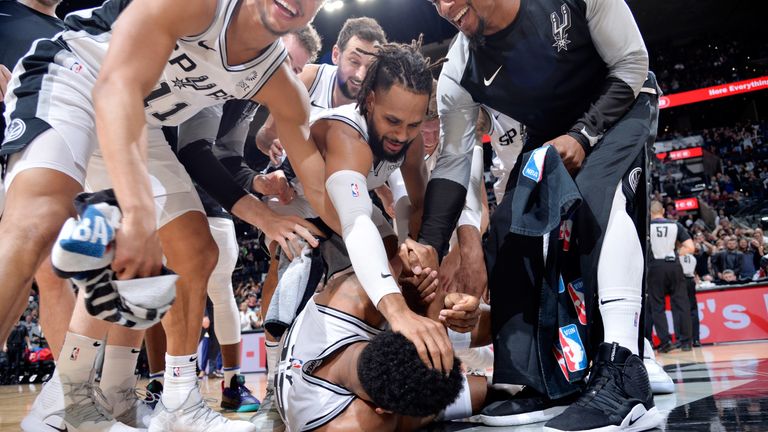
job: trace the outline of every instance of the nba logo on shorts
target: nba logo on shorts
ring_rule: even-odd
[[[575,280],[568,284],[568,289],[570,297],[573,303],[577,313],[579,323],[583,325],[587,325],[586,311],[585,307],[583,286],[583,282],[580,278]]]
[[[173,367],[172,372],[174,377],[181,377],[181,368],[179,367]]]
[[[543,166],[548,146],[544,146],[533,151],[527,162],[523,170],[523,175],[536,182],[536,183],[540,182],[543,176]]]
[[[352,197],[359,197],[360,195],[359,187],[357,183],[352,183],[351,186],[352,193]]]
[[[79,347],[75,347],[72,351],[70,356],[70,360],[72,361],[76,361],[78,359],[79,355],[79,351],[80,351]]]
[[[554,346],[553,346],[552,350],[557,362],[560,367],[561,371],[566,379],[568,379],[568,372],[566,367],[566,363],[562,352],[558,349],[556,345]]]
[[[584,347],[575,324],[571,324],[559,329],[559,339],[563,349],[563,353],[568,371],[573,372],[584,370],[587,366],[587,359]]]

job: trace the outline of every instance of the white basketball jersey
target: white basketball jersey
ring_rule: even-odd
[[[491,139],[491,144],[494,151],[494,156],[492,160],[491,174],[498,179],[494,184],[494,192],[497,202],[500,202],[503,197],[510,174],[523,147],[522,130],[520,122],[483,105],[482,109],[486,111],[490,118],[491,128],[489,135]]]
[[[279,38],[263,50],[259,56],[241,64],[231,64],[227,57],[227,44],[226,33],[239,0],[218,0],[215,17],[207,29],[200,34],[178,40],[157,84],[144,101],[145,111],[148,124],[156,126],[175,126],[194,115],[203,108],[232,99],[251,99],[265,84],[286,58],[287,52]],[[108,0],[102,7],[73,13],[67,19],[68,24],[76,23],[77,27],[63,33],[63,39],[74,53],[93,71],[97,74],[105,57],[111,35],[111,26],[129,2],[122,0]],[[141,61],[141,59],[126,59],[126,61]]]
[[[337,80],[338,65],[321,64],[318,69],[314,80],[309,89],[310,109],[312,115],[323,110],[333,108],[332,100],[334,87]]]
[[[288,430],[294,432],[312,430],[324,425],[331,421],[347,408],[358,397],[346,388],[314,376],[312,372],[336,352],[353,343],[369,340],[382,331],[353,316],[329,307],[318,305],[311,298],[290,328],[285,338],[275,379],[276,402],[281,416],[285,421]]]

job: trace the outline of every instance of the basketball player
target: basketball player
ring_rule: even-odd
[[[369,297],[355,274],[347,274],[331,280],[324,290],[314,296],[299,315],[286,335],[275,384],[279,409],[289,429],[293,431],[317,430],[322,431],[347,430],[403,431],[416,430],[436,419],[448,420],[468,417],[479,410],[486,396],[487,382],[485,377],[463,375],[459,372],[457,359],[446,374],[427,367],[419,357],[415,346],[401,334],[382,329],[386,322]],[[463,334],[450,330],[453,338],[466,346],[488,344],[490,316],[484,312],[477,321],[478,299],[465,294],[442,294],[429,306],[429,317],[458,323]],[[426,285],[437,283],[434,272],[421,282]]]
[[[213,319],[208,331],[217,338],[221,346],[224,380],[222,387],[221,408],[245,413],[259,409],[259,402],[245,385],[244,377],[240,375],[241,341],[238,310],[235,302],[231,279],[237,259],[238,249],[234,226],[230,213],[216,201],[227,202],[229,196],[244,194],[243,190],[255,193],[270,195],[280,191],[266,187],[277,182],[269,180],[259,181],[259,177],[276,177],[274,173],[262,176],[245,167],[242,159],[243,147],[248,127],[238,127],[240,121],[248,124],[258,106],[254,102],[237,100],[204,109],[179,126],[178,155],[193,179],[204,187],[198,189],[213,237],[219,249],[218,262],[208,282],[207,292],[213,304]],[[309,25],[282,37],[292,70],[300,72],[307,62],[315,59],[321,46],[319,36],[313,26]],[[151,378],[161,380],[165,367],[162,356],[165,346],[165,335],[160,328],[147,333]],[[216,170],[221,153],[228,162],[238,154],[236,164],[239,172],[231,173],[222,167]],[[243,177],[247,177],[246,185],[240,184]]]
[[[355,102],[361,84],[374,58],[359,51],[373,52],[377,46],[387,42],[385,32],[375,20],[367,17],[347,19],[342,26],[332,50],[332,65],[308,65],[299,76],[309,92],[310,110],[314,113]],[[266,348],[268,377],[267,391],[258,414],[251,420],[256,424],[269,428],[276,428],[280,418],[273,404],[273,382],[279,351],[279,341],[265,329],[265,344]],[[260,150],[270,157],[272,165],[280,167],[285,154],[276,133],[271,115],[257,134],[256,142]],[[271,299],[278,283],[277,271],[279,263],[279,254],[275,253],[275,244],[270,244],[269,248],[272,259],[262,292],[262,314],[266,317]],[[281,213],[309,217],[316,216],[305,197],[299,197],[286,206],[278,202],[270,201],[272,208]],[[293,171],[288,167],[287,172]]]
[[[3,96],[11,78],[10,71],[29,49],[36,39],[52,36],[65,29],[63,21],[56,17],[55,12],[60,0],[22,0],[20,1],[8,1],[0,3],[0,39],[4,42],[0,48],[0,111],[4,111]],[[67,320],[56,319],[60,316],[70,317],[74,306],[75,297],[68,281],[62,281],[52,273],[50,265],[38,268],[35,279],[41,294],[41,324],[55,359],[57,360],[66,331]],[[5,191],[0,187],[0,214],[2,216]],[[0,329],[12,328],[3,320],[12,318],[12,314],[0,320]],[[5,121],[0,117],[0,137],[5,129]],[[0,177],[4,171],[4,157],[0,157]],[[19,296],[17,300],[26,302],[25,296]],[[1,332],[0,336],[4,341],[7,335]]]
[[[168,266],[180,275],[176,303],[164,320],[168,341],[166,387],[149,430],[166,430],[183,423],[190,430],[254,430],[251,424],[228,421],[206,407],[196,386],[195,352],[207,280],[217,257],[198,253],[201,249],[215,251],[203,213],[189,179],[163,139],[159,126],[177,124],[203,107],[228,98],[253,98],[271,107],[284,138],[298,142],[308,137],[304,90],[284,62],[285,54],[278,35],[308,24],[320,5],[319,0],[253,1],[109,1],[100,8],[67,17],[67,25],[74,31],[61,33],[54,41],[38,41],[28,56],[17,65],[8,93],[6,118],[13,133],[6,135],[1,153],[12,154],[5,183],[7,194],[6,212],[0,224],[0,278],[5,281],[2,305],[13,305],[11,298],[28,289],[33,272],[44,257],[60,225],[72,212],[71,198],[81,190],[87,165],[96,186],[113,186],[123,210],[123,222],[117,238],[117,254],[113,266],[121,279],[152,275],[160,269],[163,244]],[[277,218],[255,199],[236,201],[232,212],[250,214],[250,219],[283,243],[294,240],[297,232],[313,244],[313,237],[295,221]],[[120,427],[107,416],[68,419],[66,411],[51,428],[109,430]],[[66,337],[63,352],[79,352],[74,361],[79,369],[92,367],[90,348],[102,337]],[[102,150],[88,164],[97,142],[92,126],[96,125]],[[46,112],[36,111],[40,99],[46,100]],[[74,396],[65,391],[65,400]]]
[[[475,125],[481,103],[524,123],[528,131],[523,153],[549,143],[558,151],[566,168],[573,173],[584,200],[574,223],[581,279],[588,312],[590,327],[554,322],[560,315],[539,311],[539,323],[522,318],[547,303],[557,307],[557,299],[541,301],[542,282],[557,287],[558,271],[544,272],[544,240],[551,252],[562,248],[557,236],[527,237],[509,233],[509,226],[499,226],[499,220],[509,216],[511,205],[497,207],[490,229],[499,242],[489,245],[489,254],[498,255],[488,270],[494,320],[495,382],[526,384],[528,389],[517,399],[486,407],[484,420],[495,425],[547,420],[546,408],[569,403],[561,399],[578,392],[588,364],[582,340],[602,338],[605,344],[586,353],[595,359],[588,388],[577,403],[546,425],[547,430],[601,430],[605,428],[643,430],[655,427],[661,420],[648,387],[648,378],[638,354],[643,268],[643,254],[637,229],[626,209],[628,201],[633,212],[644,208],[642,190],[643,148],[655,136],[656,95],[640,93],[644,87],[655,94],[655,83],[644,84],[648,74],[648,55],[628,6],[621,0],[522,2],[518,0],[433,1],[440,15],[461,30],[439,80],[438,99],[444,148],[428,188],[421,240],[443,252],[464,198],[475,134],[469,133]],[[474,272],[483,272],[484,263],[479,259],[461,264]],[[616,407],[609,410],[598,403],[605,398],[616,399]],[[507,189],[516,186],[519,163],[512,173]],[[477,296],[481,287],[469,285],[462,289]],[[636,222],[643,229],[645,217],[639,217]],[[504,201],[512,202],[512,195],[507,194]],[[566,355],[561,364],[558,351]]]

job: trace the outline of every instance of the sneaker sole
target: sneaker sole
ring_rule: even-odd
[[[479,419],[487,426],[512,426],[523,425],[547,421],[561,414],[568,406],[556,406],[539,411],[535,411],[505,416],[498,416],[478,415]]]
[[[620,425],[611,425],[594,429],[574,430],[569,431],[547,427],[542,428],[544,432],[615,432],[619,431],[624,432],[639,432],[653,429],[660,426],[664,419],[655,406],[648,410],[641,404],[637,404],[623,420]],[[635,419],[634,423],[631,419]]]
[[[20,425],[22,431],[29,432],[57,432],[66,431],[68,427],[65,425],[63,429],[54,427],[46,423],[44,420],[34,417],[26,416],[22,421]]]

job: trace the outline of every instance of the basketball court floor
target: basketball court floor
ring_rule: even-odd
[[[693,432],[698,431],[717,432],[724,431],[768,431],[768,341],[746,343],[726,344],[696,348],[691,352],[674,351],[657,358],[676,382],[676,393],[655,397],[656,405],[666,418],[665,424],[661,430]],[[0,386],[0,431],[18,431],[20,423],[41,388],[39,384]],[[455,422],[432,425],[427,431],[542,431],[542,424],[521,427],[493,428],[470,422]],[[205,397],[220,399],[220,380],[210,380],[206,378],[200,381]],[[257,395],[263,395],[265,384],[264,374],[251,374],[246,376],[248,384]],[[228,417],[247,419],[251,415],[230,413]]]

